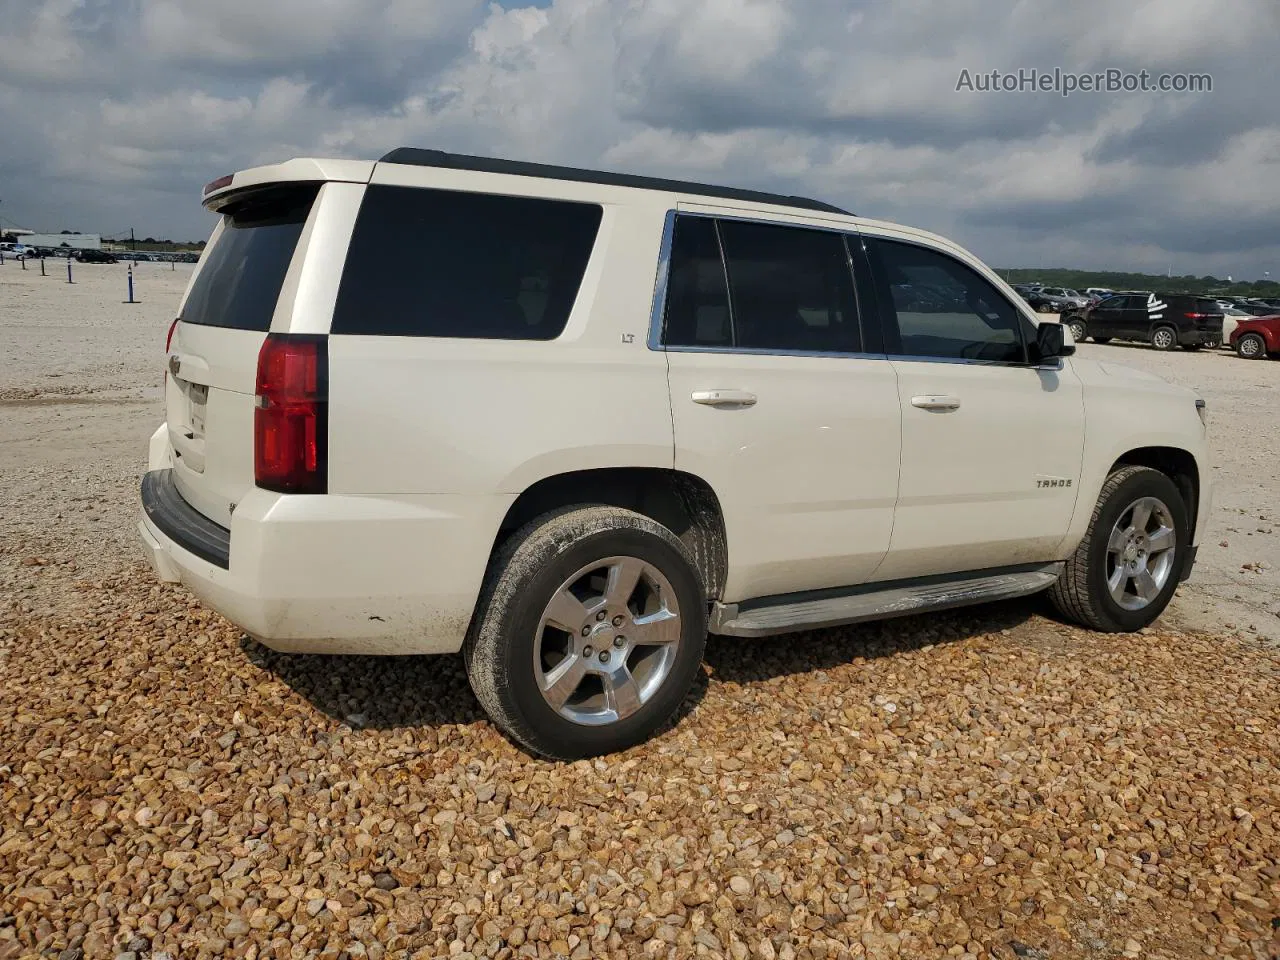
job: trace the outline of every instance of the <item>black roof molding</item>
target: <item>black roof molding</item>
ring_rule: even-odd
[[[784,206],[852,216],[850,212],[830,204],[806,198],[716,185],[537,163],[455,154],[429,149],[402,147],[393,150],[380,158],[380,162],[532,177],[645,189]]]

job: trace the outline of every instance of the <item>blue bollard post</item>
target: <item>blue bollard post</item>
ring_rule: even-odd
[[[71,258],[67,257],[67,283],[73,283],[72,276],[72,271]]]

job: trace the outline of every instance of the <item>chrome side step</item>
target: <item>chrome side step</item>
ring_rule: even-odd
[[[794,594],[736,604],[714,603],[708,627],[712,633],[745,637],[765,636],[902,616],[1024,596],[1051,587],[1065,566],[1062,562],[959,575],[952,579],[929,578],[922,581],[901,581],[857,587],[842,591],[822,591],[806,594]]]

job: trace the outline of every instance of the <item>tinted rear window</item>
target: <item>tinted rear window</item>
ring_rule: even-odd
[[[1193,311],[1203,313],[1216,314],[1223,313],[1222,308],[1216,300],[1206,299],[1196,299]]]
[[[485,194],[370,185],[357,219],[335,309],[331,333],[344,334],[542,340],[554,339],[562,332],[575,300],[603,215],[599,205]]]
[[[316,184],[299,187],[276,188],[258,192],[224,210],[224,229],[210,250],[188,295],[180,319],[186,323],[259,331],[268,331],[287,270],[307,216],[318,191]]]

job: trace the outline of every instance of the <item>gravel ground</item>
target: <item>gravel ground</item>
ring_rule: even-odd
[[[160,418],[157,386],[164,331],[185,278],[155,264],[139,267],[140,306],[123,306],[123,266],[78,267],[75,286],[0,266],[0,375],[0,898],[0,957],[417,957],[604,956],[1109,958],[1114,957],[1280,956],[1280,651],[1228,610],[1230,600],[1265,622],[1274,569],[1232,580],[1234,562],[1260,562],[1275,539],[1247,528],[1232,506],[1272,502],[1277,488],[1261,417],[1279,365],[1086,345],[1082,348],[1202,381],[1221,439],[1221,491],[1205,565],[1175,614],[1138,636],[1097,635],[1055,622],[1033,601],[771,640],[711,639],[704,673],[674,726],[653,741],[605,761],[555,764],[529,758],[482,719],[457,658],[326,658],[274,655],[145,570],[133,540],[134,490],[148,436]]]

